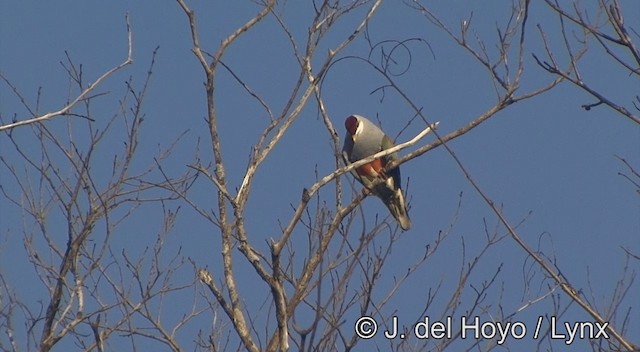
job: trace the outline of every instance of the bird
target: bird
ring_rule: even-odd
[[[404,231],[408,230],[411,226],[404,195],[401,188],[401,178],[399,165],[389,170],[385,170],[386,165],[398,158],[397,153],[393,153],[356,168],[351,172],[355,178],[382,201]],[[345,121],[346,134],[342,151],[343,156],[347,164],[363,159],[394,146],[394,142],[375,124],[363,116],[357,115],[349,115]]]

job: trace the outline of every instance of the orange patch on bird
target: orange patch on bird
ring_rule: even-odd
[[[383,161],[380,159],[376,159],[371,162],[363,165],[357,168],[356,167],[356,171],[359,175],[364,176],[375,177],[381,173],[384,168]]]

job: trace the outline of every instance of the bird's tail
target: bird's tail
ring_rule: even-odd
[[[402,190],[398,188],[387,198],[384,202],[387,207],[392,215],[397,221],[402,229],[406,232],[411,226],[411,221],[408,215],[406,204]]]

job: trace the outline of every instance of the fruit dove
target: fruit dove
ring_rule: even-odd
[[[411,223],[407,210],[405,199],[401,189],[401,179],[399,167],[384,171],[386,165],[397,158],[397,153],[392,153],[355,169],[352,173],[360,183],[382,200],[402,229],[406,231],[410,228]],[[345,120],[346,134],[343,149],[343,155],[348,163],[352,163],[394,146],[393,141],[376,125],[361,115],[351,115]],[[384,180],[374,185],[374,181],[381,179]]]

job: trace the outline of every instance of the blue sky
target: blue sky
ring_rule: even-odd
[[[566,82],[545,94],[510,106],[479,127],[449,144],[485,192],[499,205],[512,223],[527,219],[517,230],[530,245],[554,256],[562,273],[604,310],[624,267],[623,247],[640,254],[640,203],[634,186],[618,173],[630,174],[616,156],[621,156],[640,169],[640,131],[636,124],[602,106],[586,111],[579,106],[595,100]],[[141,88],[155,48],[159,48],[144,108],[145,116],[135,168],[141,170],[153,164],[153,156],[185,132],[163,169],[177,177],[193,159],[198,139],[206,146],[204,75],[193,53],[186,17],[175,2],[20,1],[0,4],[0,70],[33,105],[41,88],[39,113],[59,109],[69,96],[69,82],[62,65],[66,51],[75,63],[82,63],[87,82],[126,58],[125,14],[129,15],[133,33],[134,63],[107,80],[97,91],[110,93],[93,101],[97,129],[115,113],[127,79],[132,76],[134,88]],[[403,182],[408,178],[413,228],[401,236],[393,250],[392,263],[383,276],[383,286],[405,271],[453,220],[462,191],[462,205],[451,233],[433,258],[407,282],[386,309],[407,320],[415,319],[428,290],[441,281],[446,289],[457,283],[464,241],[470,259],[484,244],[484,221],[491,230],[498,222],[442,147],[402,165]],[[399,85],[432,121],[440,121],[439,134],[444,135],[465,125],[497,102],[488,73],[471,56],[418,13],[400,2],[385,2],[366,29],[371,42],[419,38],[424,41],[409,44],[411,64],[407,73],[396,78]],[[248,230],[257,248],[267,252],[266,239],[276,238],[288,221],[304,187],[334,170],[331,142],[312,99],[257,174],[246,215]],[[410,107],[392,90],[373,93],[385,80],[358,60],[346,59],[332,66],[321,89],[329,113],[342,138],[344,117],[356,113],[381,121],[385,132],[403,142],[424,128],[417,121],[397,136],[414,114]],[[278,112],[284,107],[299,71],[288,41],[271,16],[231,46],[223,60]],[[217,91],[219,126],[231,189],[238,188],[252,147],[268,120],[262,108],[221,68]],[[0,202],[0,270],[13,288],[31,304],[44,298],[44,288],[26,258],[22,236],[22,212],[3,198]],[[215,228],[184,206],[165,245],[220,275],[219,242]],[[505,311],[511,311],[537,296],[522,288],[522,269],[527,255],[507,237],[485,254],[473,279],[476,285],[490,277],[501,263]],[[213,53],[221,40],[256,12],[258,7],[248,0],[229,4],[194,2],[203,48]],[[522,93],[542,86],[554,78],[536,65],[530,53],[545,56],[536,24],[547,30],[558,60],[566,64],[566,53],[558,36],[558,19],[543,5],[535,3],[529,19]],[[638,91],[638,80],[612,63],[594,41],[581,66],[586,81],[627,106]],[[452,29],[473,10],[473,29],[495,48],[495,23],[504,24],[511,4],[499,1],[483,6],[467,1],[426,2]],[[162,223],[159,205],[141,208],[133,221],[126,221],[113,239],[113,248],[128,248],[133,254],[153,245]],[[309,7],[290,0],[280,13],[302,48],[312,15]],[[249,307],[260,307],[268,290],[266,284],[255,290],[255,273],[239,260],[240,286]],[[314,65],[319,65],[329,47],[334,47],[365,13],[361,8],[340,21],[319,47]],[[4,122],[30,117],[5,83],[0,87],[0,113]],[[639,331],[640,312],[632,297],[640,297],[640,287],[635,280],[622,306],[630,307],[630,331]],[[205,208],[214,208],[215,190],[211,184],[198,183],[193,199]],[[0,154],[21,171],[26,168],[5,134],[0,135]],[[369,222],[388,213],[380,201],[370,197],[360,207]],[[551,311],[551,301],[545,300],[519,316],[528,324]],[[340,56],[368,56],[369,44],[362,34]],[[13,132],[24,148],[37,152],[30,127],[21,127]],[[5,165],[0,170],[0,185],[18,199],[21,195]],[[103,142],[104,161],[123,144],[116,136]],[[190,326],[180,333],[185,349],[191,349],[197,326]],[[637,1],[621,1],[629,22],[640,9]],[[572,322],[590,319],[574,305],[563,318]],[[54,131],[64,132],[66,121],[61,118],[46,122]],[[388,345],[377,338],[357,345],[363,349]],[[513,348],[536,346],[536,340],[511,341]],[[410,60],[406,52],[398,51],[396,58],[401,67]],[[320,193],[324,201],[332,201],[332,190],[328,188]],[[190,267],[184,269],[183,283],[191,280]],[[204,160],[211,160],[207,147],[201,148]],[[179,304],[168,314],[180,317]],[[109,164],[95,165],[95,170],[108,170]],[[627,334],[633,342],[640,343],[639,335]],[[578,341],[578,349],[587,346],[588,341]],[[51,219],[52,232],[60,224]],[[347,325],[356,319],[348,316]]]

